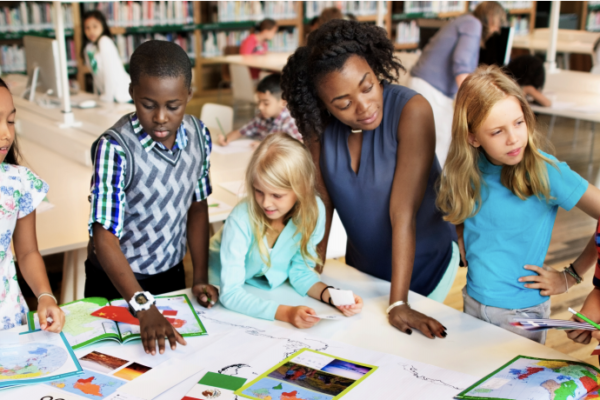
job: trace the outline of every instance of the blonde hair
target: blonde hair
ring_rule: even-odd
[[[495,1],[484,1],[477,5],[477,6],[473,12],[473,16],[475,16],[481,22],[482,26],[481,43],[483,48],[485,43],[489,38],[490,34],[489,29],[489,23],[492,19],[497,18],[500,20],[501,25],[505,24],[507,19],[506,12],[501,4]]]
[[[300,249],[303,259],[312,261],[316,264],[320,264],[320,260],[317,255],[312,254],[308,245],[312,234],[316,227],[319,216],[315,183],[315,168],[310,154],[301,142],[284,133],[277,133],[268,136],[255,151],[247,169],[245,182],[247,194],[248,211],[253,234],[261,256],[266,265],[270,267],[270,256],[263,240],[268,230],[272,229],[269,221],[262,208],[257,202],[254,195],[254,184],[257,179],[263,184],[277,189],[292,190],[297,197],[297,202],[285,217],[286,222],[291,218],[296,227],[295,235],[300,234]]]
[[[477,131],[485,121],[493,106],[499,101],[511,96],[515,97],[521,105],[528,133],[528,141],[521,162],[513,166],[503,165],[501,173],[501,183],[514,194],[523,200],[532,195],[549,200],[550,194],[546,162],[555,165],[552,160],[544,156],[539,150],[545,140],[535,129],[535,118],[519,86],[496,66],[481,66],[464,80],[457,94],[452,127],[452,139],[447,160],[444,166],[436,203],[439,209],[445,214],[444,219],[456,225],[477,214],[481,206],[481,194],[482,176],[478,164],[482,149],[471,146],[468,141],[468,135]]]

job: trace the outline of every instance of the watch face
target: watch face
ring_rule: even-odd
[[[142,305],[146,304],[148,301],[148,300],[145,295],[140,293],[141,294],[136,295],[135,298],[134,297],[136,303]]]

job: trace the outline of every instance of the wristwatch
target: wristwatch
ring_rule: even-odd
[[[155,300],[151,293],[146,291],[144,292],[136,292],[133,296],[129,302],[129,310],[134,317],[137,317],[137,312],[147,310],[151,308],[151,306],[155,304]]]

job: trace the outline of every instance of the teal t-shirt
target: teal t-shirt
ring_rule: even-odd
[[[547,157],[555,162],[556,166],[546,163],[551,196],[549,201],[532,196],[523,201],[502,185],[500,179],[502,167],[491,164],[484,155],[480,156],[479,166],[485,183],[481,187],[482,205],[477,215],[464,221],[464,242],[468,264],[467,291],[470,296],[484,305],[509,309],[519,309],[536,306],[547,300],[548,296],[542,296],[539,290],[524,288],[525,283],[517,281],[520,277],[536,274],[523,268],[527,265],[542,266],[547,252],[558,207],[569,210],[575,206],[587,189],[589,183],[575,172],[564,162],[560,162],[553,156],[543,153]]]

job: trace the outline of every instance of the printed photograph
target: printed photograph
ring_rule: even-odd
[[[93,370],[102,373],[106,373],[111,374],[115,370],[130,362],[126,360],[96,351],[92,351],[92,352],[80,358],[80,363],[83,368]]]
[[[355,380],[362,378],[366,374],[371,371],[371,368],[365,366],[359,365],[349,362],[336,359],[325,366],[320,370],[339,376]]]
[[[315,400],[332,400],[334,396],[317,392],[318,391],[306,389],[295,384],[289,384],[285,382],[284,382],[266,377],[253,383],[249,388],[245,389],[242,393],[247,396],[257,399],[288,400],[302,400],[306,399]]]
[[[336,375],[290,362],[288,362],[283,365],[272,372],[268,376],[272,378],[328,395],[336,396],[353,384],[355,380]]]
[[[113,374],[113,376],[130,381],[136,378],[149,371],[152,368],[134,362]]]

